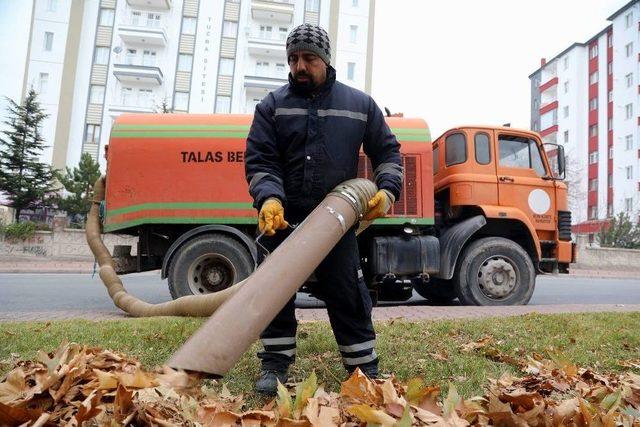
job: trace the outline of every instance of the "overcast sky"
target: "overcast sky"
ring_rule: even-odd
[[[608,25],[607,17],[626,4],[629,0],[456,0],[452,1],[430,0],[376,0],[373,81],[372,94],[381,107],[389,107],[392,112],[404,112],[406,117],[419,117],[426,120],[434,138],[449,128],[461,124],[484,124],[499,125],[510,122],[513,126],[529,128],[530,108],[530,84],[528,76],[540,66],[540,57],[552,58],[574,42],[584,42]]]

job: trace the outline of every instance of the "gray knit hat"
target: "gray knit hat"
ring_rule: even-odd
[[[322,27],[306,23],[293,29],[288,36],[286,42],[286,47],[287,57],[296,51],[307,50],[316,54],[329,66],[331,59],[331,54],[330,41],[327,33]]]

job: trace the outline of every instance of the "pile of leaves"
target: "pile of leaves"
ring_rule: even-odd
[[[519,378],[508,376],[488,381],[485,396],[463,399],[453,386],[449,386],[447,396],[441,399],[439,387],[427,385],[422,379],[412,379],[403,385],[393,377],[372,381],[358,370],[341,385],[340,393],[326,392],[314,374],[299,384],[279,385],[277,397],[260,409],[247,410],[242,396],[233,396],[227,388],[169,368],[155,371],[144,370],[136,360],[128,356],[99,348],[63,343],[55,352],[48,354],[41,352],[37,361],[19,361],[0,383],[0,425],[47,426],[51,425],[86,426],[100,425],[263,426],[356,426],[370,424],[385,426],[460,426],[473,425],[546,426],[555,425],[640,426],[640,376],[632,373],[602,375],[588,369],[581,369],[560,358],[544,359],[537,355],[518,363],[525,374]],[[508,357],[483,340],[464,347],[462,351],[476,351],[497,359]]]

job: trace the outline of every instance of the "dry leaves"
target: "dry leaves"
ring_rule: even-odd
[[[340,393],[327,393],[313,374],[292,390],[280,385],[277,399],[258,410],[245,410],[243,396],[233,396],[224,385],[218,394],[203,384],[197,377],[166,368],[156,372],[145,371],[135,359],[105,350],[64,342],[54,353],[39,355],[37,362],[22,361],[0,381],[0,426],[113,426],[117,425],[198,426],[312,426],[317,427],[379,425],[385,427],[495,425],[522,426],[640,426],[640,375],[629,373],[621,375],[605,375],[578,367],[555,353],[549,361],[536,354],[518,364],[525,376],[518,378],[506,375],[488,382],[484,396],[464,400],[451,384],[447,396],[441,397],[439,388],[417,378],[402,384],[394,377],[372,381],[358,370],[342,384]],[[465,346],[465,351],[479,351],[485,356],[512,363],[491,345],[492,341],[489,337]]]

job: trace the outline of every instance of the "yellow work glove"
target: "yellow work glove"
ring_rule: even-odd
[[[379,190],[372,199],[368,201],[368,210],[363,219],[367,221],[370,221],[375,219],[384,217],[391,207],[395,200],[394,196],[389,192],[385,190]]]
[[[288,222],[284,220],[284,209],[280,201],[276,198],[268,198],[263,204],[259,213],[259,221],[258,223],[260,232],[268,236],[273,236],[277,230],[285,229],[289,226]]]

